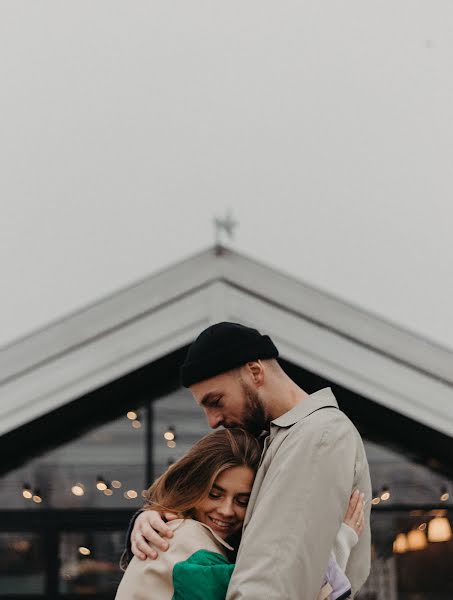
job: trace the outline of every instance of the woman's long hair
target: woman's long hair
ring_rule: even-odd
[[[208,495],[217,476],[226,469],[233,467],[246,466],[256,472],[261,454],[261,446],[257,439],[244,429],[222,429],[207,435],[200,440],[181,458],[167,469],[165,473],[156,480],[147,492],[147,499],[144,508],[162,511],[166,510],[177,513],[184,517],[191,516],[192,509]]]

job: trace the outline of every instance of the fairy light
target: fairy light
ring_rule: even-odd
[[[382,501],[386,501],[390,499],[391,493],[390,495],[390,491],[387,486],[384,486],[382,489],[381,495],[380,497]]]
[[[136,420],[138,417],[137,413],[134,411],[129,411],[126,416],[127,416],[128,419],[132,421]]]
[[[22,490],[22,494],[25,499],[32,499],[33,495],[30,484],[24,483]]]
[[[39,489],[36,489],[32,497],[33,501],[38,504],[42,503],[42,499],[41,494]]]
[[[83,484],[79,483],[74,484],[71,489],[72,494],[79,497],[84,495],[85,492]]]
[[[107,484],[104,479],[100,476],[98,476],[96,486],[99,491],[103,491],[107,489]]]

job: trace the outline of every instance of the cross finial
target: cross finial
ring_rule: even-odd
[[[224,218],[215,217],[213,221],[215,228],[215,239],[216,247],[221,247],[223,235],[227,236],[231,240],[234,236],[234,229],[238,226],[238,222],[234,220],[231,209],[229,209],[225,214]]]

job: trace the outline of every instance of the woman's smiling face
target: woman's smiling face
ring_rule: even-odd
[[[246,466],[230,467],[220,473],[214,483],[208,496],[197,505],[193,512],[194,518],[208,526],[222,539],[226,539],[242,527],[255,475],[254,471]]]

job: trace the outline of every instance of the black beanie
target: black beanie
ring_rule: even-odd
[[[211,326],[204,330],[192,344],[189,349],[184,363],[181,368],[181,382],[184,387],[188,387],[194,384],[241,366],[250,361],[261,359],[270,359],[278,357],[278,351],[269,336],[260,334],[256,329],[249,328],[239,324],[226,322],[222,322]]]

